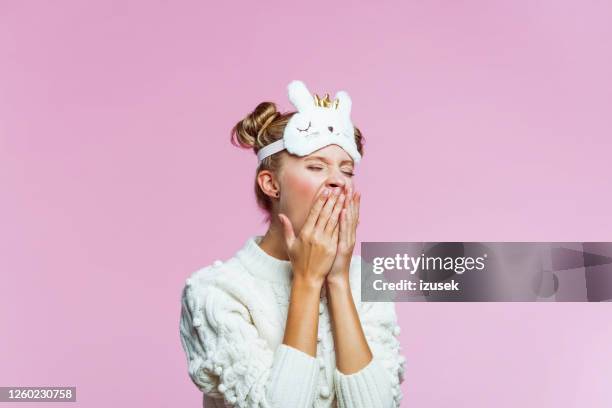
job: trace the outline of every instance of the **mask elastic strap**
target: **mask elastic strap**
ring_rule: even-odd
[[[265,158],[269,156],[285,149],[284,143],[284,139],[282,138],[269,144],[258,150],[257,154],[258,162],[261,163]]]

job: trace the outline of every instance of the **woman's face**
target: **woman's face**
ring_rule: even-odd
[[[309,213],[318,192],[322,185],[329,187],[340,187],[344,191],[353,185],[352,177],[354,169],[354,164],[352,159],[344,149],[334,144],[322,148],[306,156],[301,157],[289,154],[286,155],[282,170],[279,175],[280,193],[280,199],[278,211],[288,216],[292,223],[296,234],[300,231]]]

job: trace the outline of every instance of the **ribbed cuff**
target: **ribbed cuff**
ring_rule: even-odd
[[[277,406],[282,407],[311,408],[314,402],[315,390],[317,383],[319,371],[319,364],[316,358],[300,350],[284,344],[280,344],[275,352],[273,365],[271,369],[270,382],[268,391],[268,395]]]
[[[392,393],[392,388],[386,370],[381,365],[375,357],[366,366],[356,373],[346,375],[342,373],[336,368],[334,372],[335,385],[338,404],[340,408],[390,408],[394,406],[394,399]]]

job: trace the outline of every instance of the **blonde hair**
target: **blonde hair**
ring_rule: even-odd
[[[241,148],[252,148],[255,154],[263,147],[282,138],[286,125],[295,112],[293,111],[280,113],[277,109],[276,104],[272,102],[260,102],[254,110],[236,124],[231,131],[231,144]],[[258,206],[267,213],[266,220],[269,223],[273,214],[273,200],[262,191],[257,181],[257,176],[261,170],[268,170],[277,173],[282,169],[282,159],[287,153],[285,149],[277,154],[272,154],[266,158],[256,167],[254,189]],[[359,152],[363,157],[363,147],[365,140],[360,130],[355,125],[355,141]]]

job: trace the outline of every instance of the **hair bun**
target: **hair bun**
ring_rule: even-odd
[[[257,150],[265,145],[262,139],[262,135],[264,135],[268,127],[281,113],[277,111],[275,103],[271,102],[260,102],[252,112],[234,126],[231,133],[231,143],[239,147],[254,148]]]

